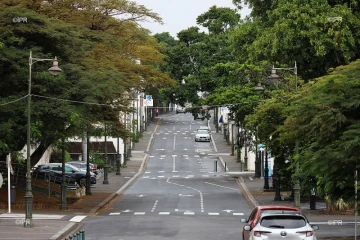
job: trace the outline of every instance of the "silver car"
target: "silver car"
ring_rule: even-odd
[[[251,231],[249,236],[249,240],[260,240],[264,239],[271,240],[280,240],[278,239],[287,240],[316,240],[315,231],[319,229],[319,227],[315,225],[310,225],[308,220],[304,215],[297,213],[286,213],[284,214],[281,213],[277,214],[264,214],[262,215],[253,229],[251,229],[251,226],[245,226],[244,229]]]
[[[205,141],[210,142],[211,138],[210,134],[209,134],[208,130],[206,130],[198,129],[195,135],[195,142],[201,141]]]

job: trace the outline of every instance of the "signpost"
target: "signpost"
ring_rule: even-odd
[[[7,155],[7,157],[6,161],[8,172],[8,212],[11,213],[11,183],[10,179],[11,181],[10,173],[13,174],[13,170],[11,164],[11,154]]]

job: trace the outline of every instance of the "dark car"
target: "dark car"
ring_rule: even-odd
[[[62,164],[60,163],[50,163],[46,164],[39,165],[33,170],[32,174],[34,178],[46,180],[50,179],[52,181],[59,183],[61,183],[62,179]],[[69,184],[74,184],[75,182],[81,186],[81,187],[86,186],[86,172],[82,171],[74,166],[71,165],[66,163],[65,166],[65,174],[66,182]],[[90,173],[90,183],[92,184],[96,184],[96,178],[94,173]]]
[[[87,164],[86,162],[78,161],[72,161],[70,162],[66,162],[69,164],[78,168],[82,171],[85,171],[85,173],[87,168]],[[89,167],[90,171],[96,174],[96,175],[98,174],[97,165],[92,163],[89,163]]]

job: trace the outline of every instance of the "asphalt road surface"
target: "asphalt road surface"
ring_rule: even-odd
[[[155,136],[146,170],[125,193],[123,197],[115,202],[108,208],[96,216],[84,219],[84,228],[87,240],[103,239],[110,240],[159,240],[164,239],[179,240],[192,239],[201,240],[220,239],[224,240],[242,239],[241,234],[243,225],[239,219],[250,216],[251,208],[243,197],[234,179],[222,170],[215,156],[210,154],[214,152],[212,142],[194,142],[196,128],[206,125],[206,121],[194,120],[191,113],[166,116]],[[341,230],[349,234],[353,233],[353,225],[334,227],[335,226],[320,225],[318,236],[331,236]]]

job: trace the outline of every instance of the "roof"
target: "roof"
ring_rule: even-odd
[[[66,150],[71,154],[82,154],[82,142],[69,142],[67,147]],[[90,151],[95,151],[101,153],[99,154],[104,154],[105,152],[105,141],[101,141],[103,142],[89,142],[88,147]],[[109,141],[107,141],[107,153],[110,154],[115,154],[117,153],[114,145],[113,142]]]
[[[258,209],[263,210],[268,210],[272,209],[277,210],[293,210],[301,212],[300,211],[300,209],[296,207],[288,206],[280,206],[272,205],[274,206],[268,205],[270,206],[257,206]]]

